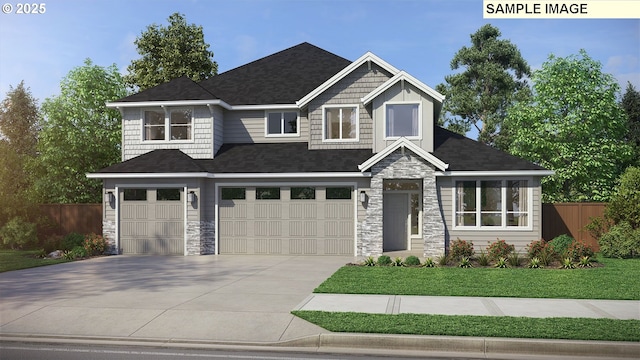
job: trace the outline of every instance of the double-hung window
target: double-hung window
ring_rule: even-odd
[[[387,103],[385,106],[385,138],[392,138],[404,137],[413,138],[419,138],[421,134],[421,113],[420,109],[421,105],[418,103]]]
[[[530,190],[527,180],[462,180],[455,182],[454,200],[455,208],[455,227],[495,228],[530,227]]]
[[[298,113],[294,111],[287,112],[283,111],[284,112],[268,112],[266,115],[266,136],[290,136],[299,135],[298,128],[299,130],[299,120]]]
[[[165,110],[143,110],[143,140],[148,141],[156,140],[161,141],[191,140],[193,133],[193,110],[188,108],[176,108]]]
[[[323,112],[324,140],[329,141],[357,141],[359,129],[359,120],[358,122],[359,113],[357,105],[342,105],[338,106],[327,106],[323,107]]]

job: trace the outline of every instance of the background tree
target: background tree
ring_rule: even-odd
[[[38,106],[29,89],[24,86],[22,81],[16,88],[10,87],[5,99],[0,104],[0,157],[2,164],[0,168],[0,227],[14,216],[26,216],[30,207],[29,192],[31,185],[27,163],[35,156],[38,131]]]
[[[186,76],[195,81],[200,81],[217,74],[217,63],[212,60],[214,54],[209,50],[209,45],[204,40],[203,28],[194,24],[187,24],[183,14],[175,13],[168,18],[169,26],[165,27],[155,24],[148,26],[144,32],[134,42],[142,58],[133,60],[126,70],[130,73],[124,77],[127,85],[136,90],[143,90],[169,81],[177,77]]]
[[[115,64],[105,68],[93,64],[88,58],[82,66],[72,69],[61,82],[61,92],[59,96],[46,99],[41,107],[44,117],[38,145],[37,179],[34,184],[40,202],[70,203],[101,202],[101,183],[98,179],[86,179],[86,173],[95,171],[120,161],[121,116],[118,110],[106,108],[106,102],[118,99],[127,95],[124,82]]]
[[[513,136],[510,152],[555,171],[555,175],[543,179],[543,202],[588,201],[607,201],[633,149],[623,141],[626,131],[626,117],[616,98],[620,88],[613,76],[602,72],[602,64],[590,58],[582,49],[579,56],[557,57],[552,55],[532,77],[534,95],[528,100],[519,102],[510,108],[505,121]]]
[[[503,131],[503,120],[506,115],[506,109],[514,100],[529,95],[529,89],[524,77],[530,75],[530,69],[517,47],[508,40],[500,39],[500,30],[487,23],[471,36],[471,47],[464,46],[456,53],[451,62],[452,71],[463,67],[464,71],[444,77],[446,83],[437,85],[436,89],[446,96],[440,124],[464,135],[474,127],[478,132],[478,141],[501,148],[508,147],[508,131]]]
[[[640,92],[635,89],[633,85],[629,81],[625,93],[622,98],[621,104],[628,118],[628,131],[625,140],[629,142],[635,149],[634,159],[632,160],[632,164],[640,166]]]

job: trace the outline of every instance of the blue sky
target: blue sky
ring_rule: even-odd
[[[59,81],[74,67],[81,66],[86,58],[103,67],[115,63],[124,73],[128,64],[138,56],[133,41],[152,23],[166,25],[168,16],[175,12],[184,14],[188,22],[203,26],[206,41],[210,44],[221,72],[306,41],[351,60],[355,60],[369,50],[399,69],[404,70],[432,87],[444,81],[445,76],[452,73],[450,61],[457,50],[470,43],[470,35],[487,22],[499,27],[503,37],[515,43],[532,68],[539,68],[549,55],[568,56],[584,48],[589,55],[602,63],[605,71],[614,75],[625,90],[627,80],[640,90],[640,19],[602,20],[528,20],[524,19],[488,20],[482,18],[482,0],[397,0],[389,1],[367,0],[321,0],[297,1],[275,0],[236,0],[232,1],[200,0],[42,0],[47,5],[45,14],[0,14],[0,97],[5,97],[10,85],[15,86],[23,79],[41,105],[44,98],[59,94]]]

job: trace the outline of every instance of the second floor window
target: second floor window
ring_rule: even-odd
[[[162,141],[177,140],[192,140],[193,113],[192,109],[178,109],[171,109],[166,112],[163,110],[145,110],[143,114],[143,140],[158,140]]]
[[[353,106],[335,107],[325,107],[323,117],[325,131],[324,138],[326,140],[357,140],[358,132],[358,106]]]
[[[402,104],[386,104],[386,119],[385,123],[386,131],[385,137],[389,138],[395,138],[403,136],[408,137],[420,137],[420,106],[416,103],[404,103]]]
[[[298,134],[298,116],[297,112],[269,112],[267,114],[266,135],[294,135]]]

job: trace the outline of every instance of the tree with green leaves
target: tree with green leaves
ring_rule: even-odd
[[[36,100],[32,96],[29,88],[24,86],[24,81],[15,88],[11,87],[6,97],[0,104],[0,158],[2,162],[0,169],[0,226],[13,217],[18,216],[26,216],[31,203],[29,199],[29,191],[31,187],[31,177],[29,173],[28,164],[35,155],[38,132],[38,126],[39,112]]]
[[[631,163],[640,166],[640,92],[636,90],[634,86],[629,82],[622,98],[621,104],[628,118],[628,131],[625,140],[629,142],[635,149],[635,156]]]
[[[602,64],[588,56],[585,50],[581,50],[578,56],[574,55],[563,58],[551,55],[541,68],[532,74],[533,96],[527,100],[518,102],[508,109],[508,116],[505,121],[512,133],[511,153],[539,164],[544,167],[555,171],[555,175],[542,179],[544,202],[595,201],[608,201],[615,186],[615,182],[632,154],[632,148],[623,140],[626,133],[626,115],[617,101],[619,86],[613,76],[602,72]]]
[[[118,110],[106,108],[106,102],[117,100],[127,95],[126,87],[116,65],[102,67],[94,64],[88,58],[84,64],[71,70],[61,82],[61,94],[45,100],[41,108],[44,118],[38,144],[37,178],[35,182],[35,188],[39,201],[57,203],[76,203],[101,202],[101,181],[86,178],[86,173],[93,172],[120,161],[121,115]]]
[[[204,41],[203,27],[192,24],[188,24],[183,14],[175,13],[168,18],[169,25],[167,27],[155,24],[150,25],[134,42],[141,57],[133,61],[127,68],[129,74],[125,76],[125,83],[134,90],[143,90],[185,75],[194,81],[201,81],[217,74],[217,63],[212,60],[214,54],[209,49],[210,45]]]
[[[446,96],[440,124],[458,133],[465,134],[474,128],[478,131],[478,141],[501,148],[508,147],[508,133],[503,124],[507,108],[513,101],[529,95],[529,88],[525,79],[530,73],[530,68],[515,45],[506,39],[500,39],[501,32],[495,27],[487,23],[471,36],[471,47],[463,46],[455,55],[451,61],[451,70],[465,69],[460,72],[445,77],[445,83],[437,85],[436,90]]]

